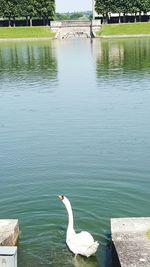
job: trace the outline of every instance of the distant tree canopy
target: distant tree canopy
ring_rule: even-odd
[[[118,13],[120,16],[121,12],[124,16],[129,13],[134,15],[139,14],[139,17],[143,11],[144,15],[145,14],[150,11],[150,0],[125,0],[127,1],[121,0],[96,0],[96,3],[95,8],[98,14],[102,14],[103,16],[107,17],[109,13]]]
[[[9,20],[9,27],[11,24],[11,20],[13,20],[13,26],[15,26],[15,22],[16,18],[26,17],[26,25],[28,25],[30,21],[30,25],[31,27],[32,25],[32,18],[34,17],[38,18],[42,18],[46,25],[47,24],[49,19],[51,20],[54,18],[55,14],[55,0],[0,0],[0,16]]]
[[[55,18],[57,20],[80,20],[84,19],[82,20],[91,19],[92,17],[92,12],[90,11],[85,11],[83,12],[74,12],[60,13],[56,13]]]

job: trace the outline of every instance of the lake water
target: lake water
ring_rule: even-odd
[[[0,208],[0,218],[19,218],[21,234],[18,244],[18,267],[25,267],[62,267],[98,267],[111,266],[109,251],[110,218],[114,217],[143,216],[150,216],[149,200],[150,194],[150,39],[107,40],[107,41],[81,39],[61,41],[0,43]],[[76,231],[87,230],[101,243],[96,256],[89,259],[80,257],[74,258],[66,246],[65,237],[67,222],[67,214],[64,206],[56,196],[63,193],[70,198],[73,207]]]

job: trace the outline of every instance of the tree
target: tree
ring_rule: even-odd
[[[18,0],[11,0],[11,16],[13,19],[13,25],[15,28],[15,24],[16,16],[17,18],[20,14],[20,4]]]
[[[108,22],[109,14],[111,11],[112,13],[114,9],[113,4],[113,0],[98,0],[96,1],[96,5],[95,7],[96,11],[98,14],[102,14],[104,19],[104,23],[107,23]]]
[[[28,8],[30,4],[30,0],[23,0],[25,1],[19,0],[20,12],[20,16],[27,18],[26,19],[26,26],[30,25],[29,24],[28,21],[29,13]]]
[[[35,7],[36,1],[37,0],[30,0],[29,3],[29,5],[27,7],[27,13],[29,17],[30,25],[31,27],[32,25],[32,21],[33,17],[37,15],[37,12]]]
[[[4,14],[6,2],[5,0],[0,0],[0,17],[4,17]]]
[[[3,15],[4,13],[4,17],[8,18],[8,26],[11,27],[11,23],[12,11],[13,5],[11,1],[4,1],[5,3],[5,7]]]
[[[128,13],[133,14],[134,12],[135,16],[135,22],[136,20],[136,14],[139,13],[139,20],[141,20],[141,14],[142,12],[147,13],[150,9],[150,0],[125,0],[127,1],[121,0],[96,0],[96,5],[95,7],[98,14],[103,14],[107,21],[107,19],[109,12],[116,13],[118,13],[119,15],[119,23],[120,21],[120,15],[122,12],[124,16],[124,23],[126,20],[126,14]],[[104,21],[105,23],[105,20]]]
[[[35,8],[38,16],[43,18],[43,22],[45,26],[45,22],[47,26],[49,22],[49,19],[53,19],[55,14],[55,1],[53,0],[36,0],[35,3]]]
[[[145,0],[141,1],[140,0],[136,0],[136,3],[137,9],[139,13],[139,21],[141,21],[141,14],[142,12],[147,13],[150,9],[150,1],[149,0]]]

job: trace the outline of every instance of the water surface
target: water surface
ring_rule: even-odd
[[[150,122],[149,118],[150,110],[150,39],[111,40],[103,41],[77,40],[55,41],[50,42],[0,43],[0,203],[1,209],[0,218],[19,218],[21,232],[18,247],[18,267],[54,266],[77,267],[100,267],[112,266],[108,260],[109,248],[110,217],[149,216],[150,163]],[[75,220],[75,227],[78,232],[83,229],[90,231],[96,240],[101,243],[96,257],[85,259],[81,257],[75,259],[65,246],[65,238],[67,219],[65,208],[56,196],[60,194],[66,194],[72,202]]]

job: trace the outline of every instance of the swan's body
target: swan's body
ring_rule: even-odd
[[[84,256],[89,257],[94,254],[95,254],[99,245],[99,243],[93,239],[92,235],[89,232],[83,231],[79,233],[76,233],[74,229],[74,225],[72,208],[70,202],[67,197],[63,196],[59,196],[60,200],[61,199],[65,206],[67,210],[68,214],[68,224],[66,236],[66,242],[69,248],[75,255],[79,254]]]

